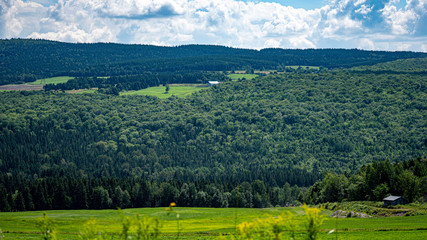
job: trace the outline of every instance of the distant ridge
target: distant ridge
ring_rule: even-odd
[[[411,52],[401,52],[369,51],[353,49],[308,49],[304,50],[292,49],[275,49],[271,48],[259,50],[233,48],[224,46],[208,45],[187,45],[167,47],[148,45],[131,45],[112,43],[68,43],[45,40],[23,39],[12,39],[8,40],[0,40],[0,84],[6,84],[28,82],[36,79],[57,76],[112,76],[138,74],[149,72],[198,71],[227,71],[251,68],[256,69],[275,69],[289,65],[302,65],[319,66],[329,68],[345,68],[365,65],[369,65],[401,59],[427,57],[427,53]]]

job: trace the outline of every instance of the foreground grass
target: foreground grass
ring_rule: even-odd
[[[303,208],[294,208],[243,209],[183,208],[175,208],[175,212],[179,214],[179,219],[181,234],[179,239],[215,239],[221,234],[235,234],[236,225],[245,222],[251,222],[258,218],[263,218],[269,216],[277,216],[284,212],[289,212],[295,215],[297,220],[303,218]],[[420,216],[375,218],[347,218],[339,219],[327,217],[323,225],[320,239],[366,239],[427,239],[427,215]],[[56,211],[46,211],[47,215],[55,220],[60,239],[79,239],[79,234],[84,224],[92,217],[96,219],[100,230],[111,234],[121,232],[121,217],[117,210],[58,210]],[[37,233],[36,220],[44,214],[40,211],[27,212],[0,213],[0,227],[3,232],[5,239],[41,239],[41,235]],[[159,218],[162,223],[162,239],[175,239],[177,230],[177,215],[171,214],[163,208],[145,208],[141,209],[123,209],[123,215],[133,217],[137,215],[155,217]],[[331,229],[335,229],[335,233],[327,234]],[[324,213],[329,214],[330,210]]]
[[[206,88],[207,87],[201,87],[201,85],[199,84],[171,84],[168,92],[165,91],[166,87],[164,86],[152,87],[136,91],[129,91],[121,93],[121,95],[143,95],[154,96],[162,99],[171,97],[173,95],[179,97],[185,97],[190,95],[195,92],[199,91]]]
[[[73,77],[66,76],[63,76],[59,77],[55,77],[43,79],[39,79],[33,82],[27,83],[25,84],[33,85],[50,84],[66,83],[69,80],[75,78]]]

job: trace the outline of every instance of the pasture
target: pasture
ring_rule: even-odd
[[[26,83],[26,84],[31,85],[51,84],[65,83],[66,82],[69,80],[75,78],[73,77],[65,76],[61,76],[59,77],[55,77],[43,79],[39,79],[33,82]]]
[[[228,74],[227,76],[233,80],[243,79],[244,78],[250,80],[259,76],[256,74],[246,74],[240,73],[236,73],[234,74]]]
[[[160,219],[162,239],[176,239],[177,225],[179,219],[180,239],[214,239],[222,235],[233,235],[237,225],[243,222],[252,222],[257,218],[261,219],[270,216],[277,216],[283,213],[291,213],[296,216],[296,221],[303,221],[303,211],[300,207],[288,208],[246,209],[224,208],[174,208],[173,212],[168,211],[164,208],[153,208],[127,209],[123,210],[123,216],[136,219],[136,215],[154,217]],[[320,239],[427,239],[427,215],[405,217],[337,218],[327,217],[323,225]],[[54,220],[58,234],[58,239],[78,239],[83,226],[91,218],[96,219],[98,229],[112,237],[121,231],[122,220],[119,210],[55,210],[46,211],[47,215]],[[44,215],[40,210],[31,212],[0,212],[0,227],[5,239],[43,239],[36,226],[36,219]],[[297,239],[302,239],[304,225],[301,223],[297,228]],[[331,211],[324,211],[325,216]],[[334,233],[327,233],[334,228]],[[118,239],[117,235],[112,239]]]
[[[170,91],[166,92],[166,87],[164,86],[151,87],[149,88],[143,89],[136,91],[128,91],[120,93],[120,95],[145,95],[159,97],[157,98],[163,99],[171,97],[173,95],[177,97],[185,97],[193,93],[207,88],[206,85],[194,84],[170,84],[169,86],[169,90]]]

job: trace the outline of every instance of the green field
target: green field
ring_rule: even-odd
[[[62,76],[60,77],[55,77],[43,79],[39,79],[33,82],[27,83],[26,84],[32,85],[49,84],[53,84],[64,83],[71,79],[75,78],[73,77],[66,76]]]
[[[227,76],[233,80],[243,79],[244,78],[250,80],[259,76],[256,74],[228,74]]]
[[[234,234],[236,224],[270,216],[277,216],[284,212],[290,212],[297,216],[297,221],[304,218],[302,208],[290,208],[246,209],[222,208],[218,209],[210,208],[175,208],[172,214],[164,208],[123,209],[124,216],[134,217],[137,215],[154,217],[159,218],[162,224],[161,232],[164,239],[175,238],[177,230],[177,219],[175,214],[179,212],[179,222],[181,234],[180,239],[215,239],[221,234]],[[427,239],[427,215],[418,216],[377,218],[347,218],[339,219],[327,217],[323,225],[321,239],[369,239]],[[99,231],[110,233],[118,233],[121,229],[121,217],[118,210],[58,210],[56,211],[46,211],[47,215],[55,220],[57,228],[59,239],[79,239],[79,234],[82,230],[82,226],[92,217],[97,220]],[[41,239],[41,234],[37,234],[38,230],[35,226],[36,220],[44,214],[40,211],[24,212],[0,213],[0,227],[3,232],[4,239]],[[337,229],[333,234],[326,234],[333,229]],[[302,224],[297,229],[303,228]],[[299,231],[299,236],[304,232]],[[329,210],[324,213],[329,214]]]
[[[165,91],[165,86],[152,87],[136,91],[132,91],[122,92],[121,95],[144,95],[155,96],[162,99],[171,97],[173,95],[179,97],[185,97],[193,93],[201,90],[207,88],[205,87],[201,87],[201,85],[199,84],[171,84],[168,92]]]

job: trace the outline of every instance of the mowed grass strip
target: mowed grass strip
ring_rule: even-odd
[[[121,93],[120,95],[145,95],[159,97],[157,98],[163,99],[171,97],[173,95],[177,97],[185,97],[190,95],[195,92],[199,91],[203,89],[206,89],[205,85],[195,84],[178,84],[176,85],[173,84],[169,85],[169,90],[170,91],[166,92],[166,87],[164,86],[151,87],[149,88],[143,89],[136,91],[129,91]]]
[[[50,84],[52,84],[65,83],[71,79],[74,79],[74,77],[65,76],[61,76],[59,77],[55,77],[43,79],[39,79],[33,82],[27,83],[25,84],[33,85]]]
[[[236,73],[238,74],[228,74],[227,76],[233,80],[243,79],[244,78],[248,80],[250,80],[259,76],[256,74],[242,74]]]
[[[122,210],[124,215],[134,217],[138,215],[154,217],[161,219],[163,227],[161,228],[163,239],[173,238],[177,230],[177,213],[179,213],[179,221],[182,239],[214,239],[220,234],[234,234],[236,224],[253,221],[258,218],[279,215],[284,212],[290,212],[297,216],[298,220],[303,221],[304,217],[302,208],[297,207],[293,208],[242,209],[229,208],[225,209],[209,208],[178,208],[168,212],[163,208],[151,208],[129,209]],[[427,239],[427,215],[420,216],[369,218],[347,218],[339,219],[328,217],[323,225],[323,232],[320,239],[335,239],[336,235],[341,239]],[[60,239],[79,239],[79,234],[84,223],[88,221],[91,217],[95,218],[101,231],[111,234],[121,232],[121,218],[118,210],[54,210],[46,211],[47,215],[55,220]],[[0,213],[0,226],[6,239],[41,239],[35,224],[37,218],[44,216],[42,211]],[[326,234],[333,229],[338,229],[333,234]]]

